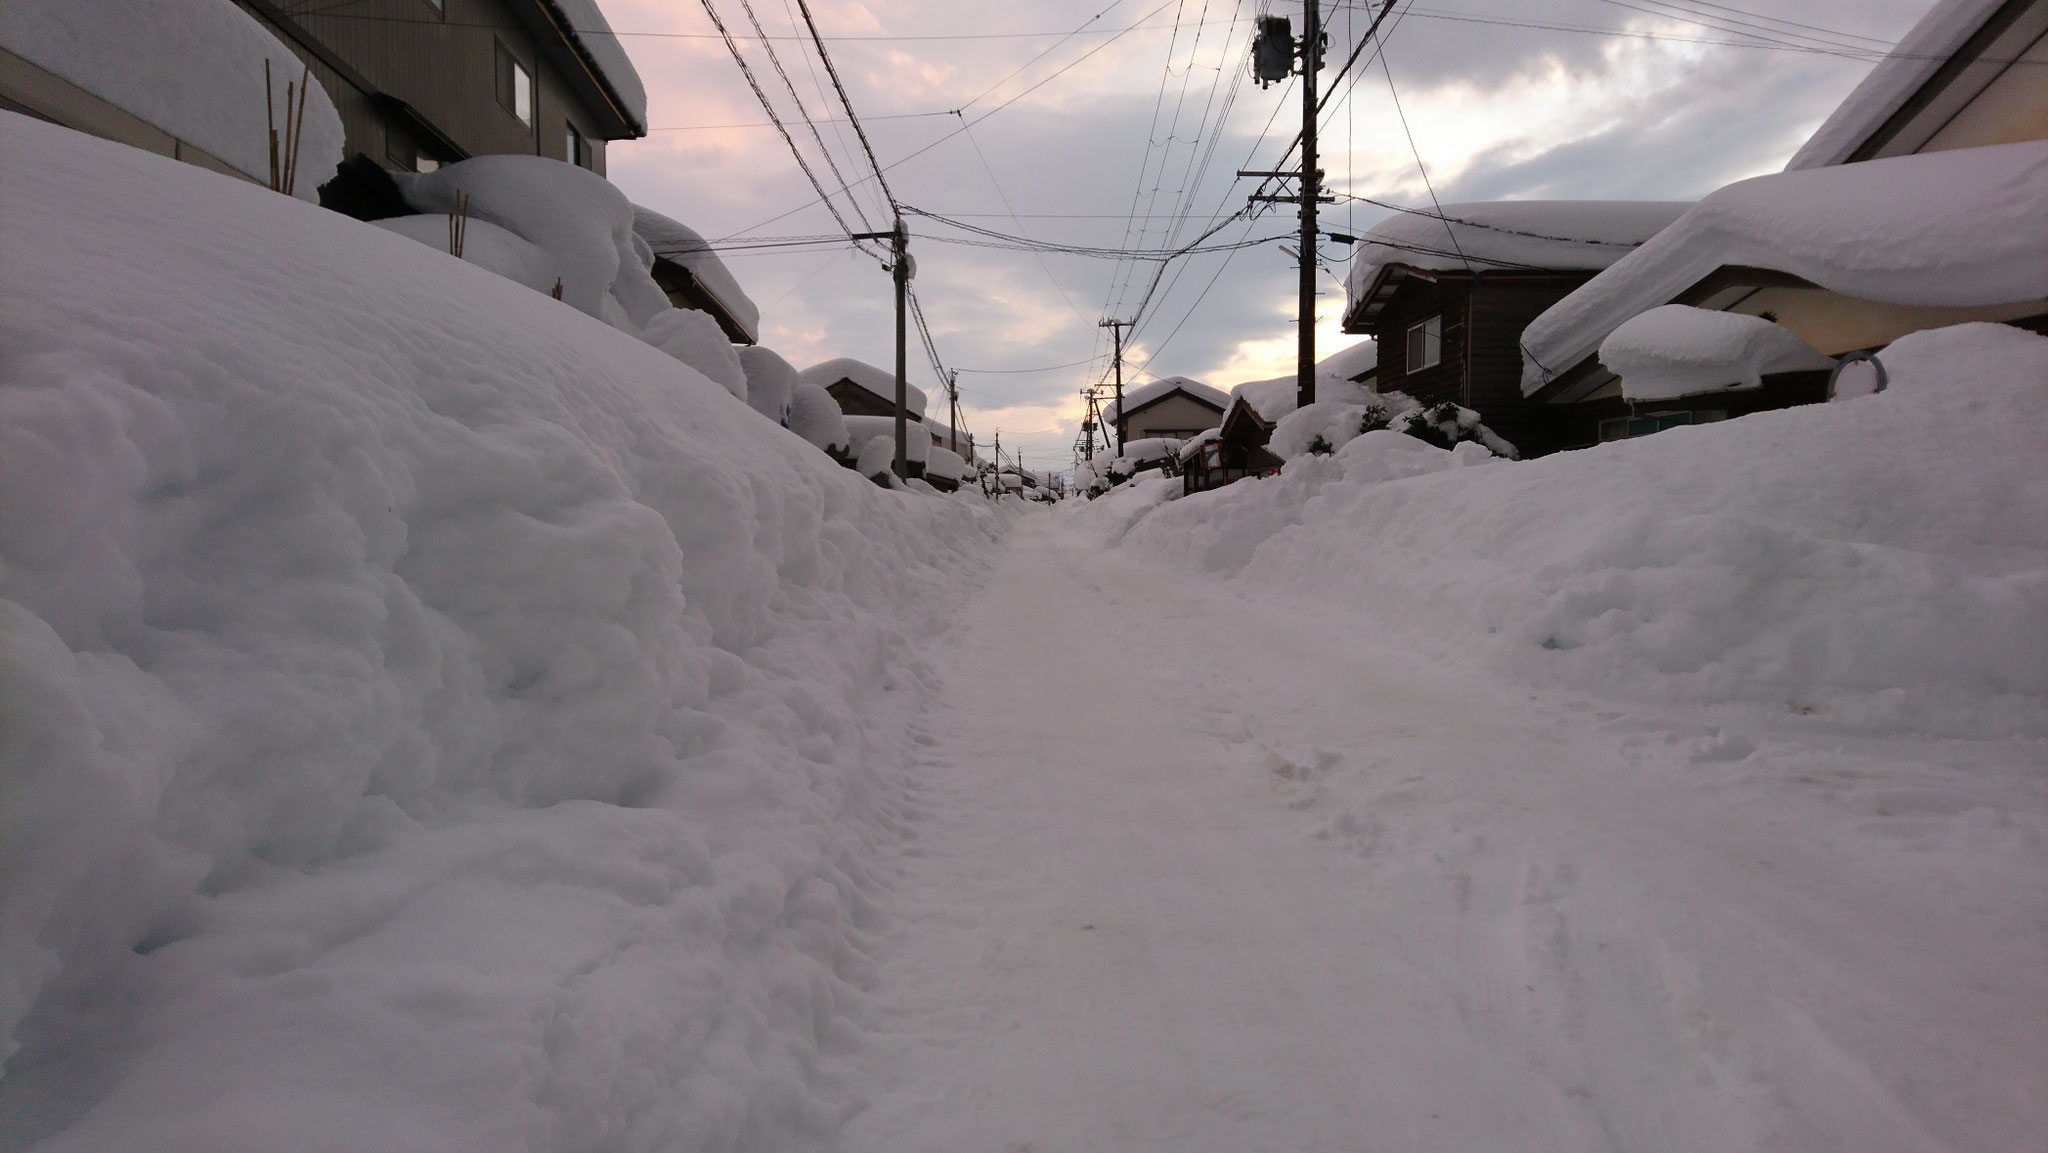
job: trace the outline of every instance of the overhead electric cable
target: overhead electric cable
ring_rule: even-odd
[[[733,38],[710,0],[701,0],[701,4],[714,26],[723,35],[724,42],[750,88],[784,139],[800,168],[843,231],[850,234],[858,230],[851,226],[830,197],[802,154],[788,128],[782,122]]]
[[[830,148],[826,143],[818,126],[811,117],[772,43],[767,41],[766,32],[750,0],[738,0],[756,34],[762,38],[762,47],[805,123],[833,175],[842,189],[849,187],[849,181],[840,170]],[[857,200],[849,196],[847,200],[862,223],[861,231],[877,231]]]

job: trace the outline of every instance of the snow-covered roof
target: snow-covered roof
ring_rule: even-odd
[[[1874,68],[1787,163],[1787,172],[1844,163],[1895,115],[2004,4],[2007,0],[1939,0]]]
[[[618,104],[619,109],[637,132],[643,134],[646,130],[646,92],[636,69],[594,0],[540,0],[555,10],[576,49],[581,53]]]
[[[1609,333],[1636,314],[1670,302],[1722,266],[1774,269],[1850,297],[1902,306],[1987,306],[2048,298],[2048,142],[2038,141],[1897,157],[1762,176],[1730,185],[1710,195],[1665,231],[1551,307],[1523,330],[1525,395],[1590,357]]]
[[[802,370],[799,374],[799,381],[827,388],[841,380],[847,381],[892,405],[895,401],[895,374],[851,358],[835,358]],[[907,409],[911,414],[922,417],[926,410],[927,396],[918,386],[906,384]]]
[[[1326,357],[1317,363],[1318,374],[1350,379],[1355,379],[1374,371],[1377,366],[1377,344],[1375,340],[1365,339]]]
[[[1603,270],[1677,219],[1690,205],[1683,202],[1639,201],[1501,201],[1447,205],[1440,214],[1418,210],[1399,213],[1362,233],[1347,276],[1348,311],[1357,310],[1371,295],[1384,270],[1395,265],[1431,271]]]
[[[1673,304],[1651,309],[1620,325],[1603,342],[1598,352],[1603,366],[1620,376],[1623,398],[1636,401],[1661,400],[1717,391],[1761,387],[1764,374],[1829,369],[1835,364],[1789,329],[1761,317]]]
[[[1219,412],[1229,404],[1229,395],[1198,380],[1181,376],[1174,376],[1159,379],[1125,391],[1122,412],[1134,412],[1178,391],[1199,402],[1214,406]],[[1118,419],[1119,406],[1113,401],[1103,409],[1103,420],[1111,422]]]
[[[759,308],[746,294],[725,264],[698,232],[668,217],[638,205],[633,205],[634,232],[647,242],[657,256],[670,260],[688,270],[703,288],[752,339],[758,339],[760,328]]]

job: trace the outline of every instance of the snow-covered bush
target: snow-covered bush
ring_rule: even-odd
[[[640,332],[640,338],[720,384],[740,400],[748,400],[748,378],[739,355],[720,326],[709,314],[693,309],[668,308],[654,315]]]
[[[1269,449],[1285,461],[1305,455],[1328,455],[1365,433],[1390,427],[1447,450],[1462,441],[1477,441],[1499,456],[1514,458],[1517,450],[1481,424],[1477,413],[1448,402],[1426,407],[1401,392],[1368,395],[1362,402],[1324,401],[1291,412],[1277,423],[1269,442]]]
[[[797,379],[796,370],[783,358],[763,345],[741,347],[737,353],[746,381],[748,403],[763,415],[779,424],[788,424],[794,389]]]
[[[532,155],[492,155],[473,158],[422,174],[399,174],[395,177],[407,202],[422,213],[444,214],[458,211],[458,195],[466,198],[468,216],[499,226],[546,251],[555,262],[562,285],[561,299],[572,307],[633,333],[672,305],[650,275],[653,253],[634,231],[634,209],[623,193],[600,175],[575,165]]]
[[[1604,366],[1621,377],[1622,396],[1634,401],[1661,400],[1716,391],[1759,388],[1766,373],[1830,370],[1835,362],[1811,347],[1801,337],[1767,318],[1673,304],[1647,310],[1617,327],[1600,345],[1599,358]]]
[[[792,385],[788,426],[792,432],[815,447],[830,454],[845,456],[850,452],[851,440],[842,412],[837,402],[825,388],[799,380]]]

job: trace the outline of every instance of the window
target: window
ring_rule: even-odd
[[[589,167],[589,157],[585,139],[572,123],[566,125],[565,156],[567,162],[580,167]]]
[[[533,122],[533,87],[531,75],[500,39],[496,44],[496,96],[500,105],[517,117],[521,123],[531,128]]]
[[[1411,373],[1435,366],[1441,362],[1442,342],[1442,316],[1437,315],[1410,326],[1406,334],[1406,372]]]
[[[418,160],[418,153],[412,139],[399,127],[386,125],[386,158],[401,171],[415,171]]]
[[[1641,437],[1678,426],[1712,422],[1727,419],[1726,410],[1698,410],[1665,412],[1633,417],[1604,420],[1599,423],[1599,441],[1604,442]]]

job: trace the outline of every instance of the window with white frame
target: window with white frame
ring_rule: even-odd
[[[1406,331],[1406,348],[1405,367],[1407,372],[1411,373],[1438,365],[1441,361],[1442,347],[1442,317],[1439,313],[1411,326]]]

